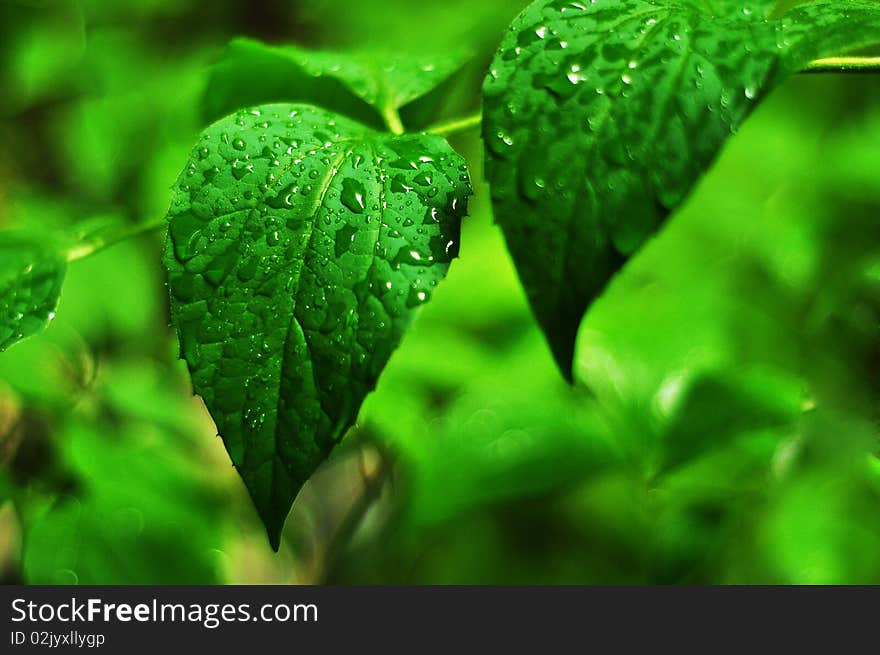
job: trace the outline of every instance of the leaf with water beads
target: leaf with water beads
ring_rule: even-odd
[[[393,136],[307,105],[265,105],[224,118],[205,130],[180,178],[169,213],[169,231],[164,261],[168,270],[173,319],[196,393],[202,396],[266,526],[273,547],[278,547],[283,522],[300,488],[353,423],[365,395],[372,389],[418,307],[427,301],[457,254],[460,224],[471,191],[466,164],[441,137],[426,135]]]
[[[40,332],[55,315],[66,270],[66,259],[61,249],[47,239],[19,232],[8,231],[0,233],[0,353],[18,341]]]
[[[566,378],[571,379],[576,333],[587,307],[613,276],[682,202],[728,138],[769,91],[813,59],[880,42],[880,5],[871,2],[826,0],[799,6],[782,15],[773,14],[774,0],[699,2],[695,0],[540,0],[527,7],[513,23],[495,57],[483,89],[484,111],[483,134],[494,210],[537,319]]]

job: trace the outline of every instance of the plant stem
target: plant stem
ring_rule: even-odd
[[[113,233],[97,235],[85,242],[78,244],[69,250],[67,254],[67,261],[71,262],[85,258],[120,242],[160,229],[166,225],[166,218],[162,217],[123,228]]]
[[[399,114],[396,108],[390,104],[384,104],[382,111],[382,117],[388,128],[394,135],[402,135],[405,130]]]
[[[429,133],[437,135],[446,136],[468,130],[479,126],[482,120],[482,116],[479,112],[472,115],[433,125],[425,130]]]
[[[880,72],[880,57],[830,57],[832,58],[819,59],[809,63],[802,72],[808,73],[861,72]]]

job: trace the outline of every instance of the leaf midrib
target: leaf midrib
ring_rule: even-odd
[[[303,336],[303,341],[309,356],[309,368],[315,390],[319,391],[319,386],[313,363],[311,347],[304,328],[296,316],[296,310],[299,303],[300,285],[303,269],[311,249],[311,244],[315,230],[315,223],[319,209],[323,206],[324,200],[333,180],[339,172],[346,159],[350,156],[356,146],[343,150],[329,167],[327,173],[321,182],[316,200],[307,216],[303,217],[309,227],[303,251],[303,260],[293,293],[294,302],[285,334],[283,345],[284,351],[288,349],[294,324],[298,327]],[[286,358],[282,357],[279,369],[278,392],[276,401],[275,424],[272,431],[273,443],[273,450],[276,458],[279,454],[279,418],[281,414],[281,405],[282,399],[281,386],[286,370]],[[333,144],[356,142],[363,142],[363,139],[341,139]],[[277,491],[274,487],[277,483],[277,477],[273,476],[273,495]]]

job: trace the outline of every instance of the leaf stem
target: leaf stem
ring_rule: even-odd
[[[106,248],[126,240],[160,229],[166,225],[165,217],[147,221],[131,226],[127,226],[115,232],[108,234],[99,234],[71,248],[66,255],[67,262],[71,262],[86,258]]]
[[[382,113],[382,117],[388,128],[393,134],[398,135],[404,134],[405,129],[398,111],[392,104],[387,103],[383,106]]]
[[[801,72],[810,73],[859,72],[880,72],[880,57],[833,57],[815,60],[807,65],[807,67]]]
[[[468,116],[433,125],[425,130],[429,133],[442,136],[447,136],[468,130],[480,126],[482,119],[482,114],[478,113]]]

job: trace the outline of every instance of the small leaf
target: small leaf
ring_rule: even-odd
[[[880,4],[862,1],[823,1],[800,6],[782,16],[771,15],[772,0],[698,2],[694,0],[633,0],[580,2],[541,0],[530,5],[515,21],[497,53],[484,87],[484,140],[495,215],[503,231],[533,309],[564,375],[570,380],[575,338],[583,313],[612,277],[682,202],[728,138],[769,90],[813,59],[880,42]]]
[[[460,50],[441,55],[416,57],[401,57],[389,53],[310,51],[294,46],[272,46],[249,39],[240,38],[231,41],[220,61],[213,67],[204,98],[204,112],[207,119],[213,120],[243,107],[278,101],[305,103],[321,106],[376,127],[382,127],[381,115],[384,109],[398,109],[431,91],[461,67],[467,58],[467,51]]]
[[[53,317],[56,310],[66,269],[66,258],[55,246],[31,235],[17,232],[0,232],[0,353],[16,342],[42,331]]]
[[[466,164],[442,138],[429,135],[391,136],[307,105],[267,105],[228,117],[206,129],[179,181],[170,212],[169,235],[164,260],[169,273],[173,318],[196,393],[202,396],[268,530],[273,547],[277,549],[284,520],[298,491],[348,429],[415,312],[427,300],[457,254],[461,216],[465,215],[470,186]]]

